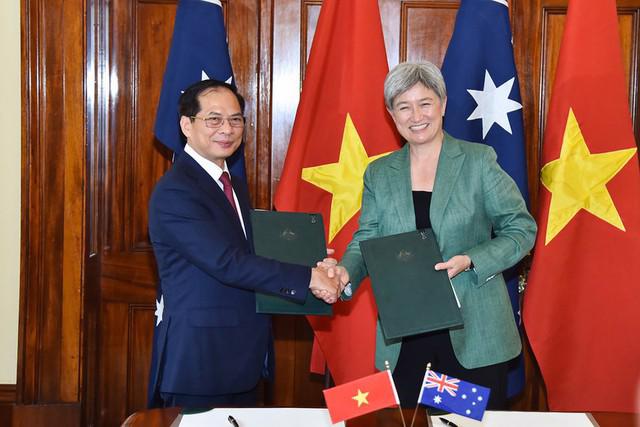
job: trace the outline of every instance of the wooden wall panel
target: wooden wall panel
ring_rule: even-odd
[[[105,197],[111,210],[106,213],[107,225],[104,231],[104,246],[109,255],[139,250],[150,251],[147,229],[147,206],[153,185],[170,166],[171,152],[153,138],[156,107],[162,82],[162,76],[169,49],[175,12],[175,4],[159,1],[140,1],[113,2],[112,8],[110,40],[111,53],[108,76],[110,89],[108,93],[109,116],[107,140],[104,155],[107,161]]]
[[[0,425],[5,426],[12,426],[13,420],[13,416],[14,408],[16,400],[16,384],[0,384]]]
[[[96,117],[97,127],[106,129],[97,144],[99,164],[104,165],[103,178],[98,190],[106,209],[99,212],[97,223],[101,228],[99,233],[95,283],[99,288],[93,305],[98,313],[96,332],[95,373],[88,384],[89,393],[95,392],[95,399],[86,403],[86,418],[99,426],[119,425],[129,413],[143,408],[146,403],[146,387],[153,329],[157,275],[147,229],[147,207],[153,185],[171,165],[171,152],[154,138],[153,129],[164,69],[169,50],[176,7],[176,1],[150,0],[112,1],[109,8],[103,7],[98,19],[109,55],[97,58],[109,88],[95,101],[105,107],[103,115]]]
[[[259,10],[255,18],[259,20],[259,28],[256,35],[259,41],[256,51],[256,59],[259,64],[258,74],[256,83],[258,92],[256,96],[257,120],[255,151],[256,160],[255,164],[256,170],[254,193],[254,206],[260,208],[271,208],[270,196],[271,184],[271,129],[272,115],[271,111],[273,39],[272,35],[274,18],[273,13],[274,6],[272,1],[259,1]]]
[[[279,60],[273,60],[271,90],[272,95],[271,110],[272,121],[271,126],[271,180],[270,184],[269,203],[279,180],[292,128],[292,119],[298,104],[302,81],[300,75],[302,67],[300,58],[303,51],[301,40],[304,33],[308,45],[309,41],[308,32],[302,30],[301,25],[302,7],[299,1],[276,1],[273,7],[273,29],[272,33],[273,57]]]
[[[115,425],[127,417],[126,404],[129,397],[127,393],[127,359],[128,347],[127,343],[128,321],[128,308],[126,304],[114,302],[104,302],[102,306],[100,323],[102,332],[98,350],[101,357],[99,368],[97,399],[97,414],[96,425],[100,426]]]
[[[638,100],[638,89],[640,62],[639,49],[640,51],[640,7],[636,1],[635,5],[631,5],[618,9],[621,46],[626,80],[629,90],[629,103],[634,125],[634,132],[636,136],[636,142],[640,141],[640,122],[638,119],[638,113],[640,110],[640,104]]]
[[[85,161],[84,104],[84,3],[79,0],[22,0],[22,22],[23,117],[22,126],[22,227],[19,355],[17,399],[21,402],[33,402],[44,400],[75,403],[79,399],[82,328],[81,320],[84,253],[84,174]]]
[[[458,4],[450,2],[406,2],[401,5],[400,61],[420,61],[427,60],[441,66],[454,27]]]
[[[541,81],[542,81],[541,102],[542,109],[539,113],[542,119],[540,131],[540,135],[543,135],[546,116],[549,107],[550,95],[555,76],[555,71],[557,67],[564,26],[566,15],[566,8],[550,8],[543,11],[543,43],[542,47],[543,51]]]
[[[129,88],[122,87],[123,91],[131,90],[130,117],[120,117],[118,121],[131,126],[130,139],[125,141],[126,153],[130,154],[121,172],[126,176],[124,192],[127,196],[126,200],[124,222],[127,250],[151,250],[148,234],[148,213],[146,209],[154,184],[170,166],[167,150],[155,139],[153,131],[156,111],[162,84],[162,78],[171,40],[176,5],[159,2],[146,1],[132,2],[133,21],[131,53],[134,51],[131,81],[125,80],[121,83],[129,83]]]
[[[54,404],[26,405],[18,405],[14,407],[12,422],[12,427],[35,427],[55,425],[68,427],[75,426],[80,426],[79,420],[79,416],[81,408],[79,403],[56,403]]]
[[[146,406],[147,386],[153,332],[155,305],[149,302],[155,300],[155,290],[146,286],[140,286],[125,280],[123,281],[104,278],[102,285],[102,302],[99,346],[97,350],[101,356],[98,368],[95,423],[99,426],[119,425],[128,415]]]
[[[313,333],[305,317],[281,316],[273,316],[273,326],[275,342],[275,380],[269,387],[265,401],[266,405],[281,406],[318,407],[323,406],[322,390],[324,386],[324,377],[321,375],[309,373]]]
[[[303,78],[305,76],[306,64],[308,61],[311,50],[313,37],[316,29],[321,7],[321,2],[317,1],[307,1],[303,3],[302,12],[301,23],[303,27],[301,46],[302,45],[301,54],[301,70],[300,74]]]
[[[229,51],[237,85],[246,102],[245,111],[246,123],[244,131],[245,146],[244,150],[248,182],[252,204],[256,207],[267,208],[266,201],[257,199],[257,195],[263,193],[262,189],[258,188],[257,176],[268,173],[268,169],[262,169],[265,165],[256,159],[257,146],[256,137],[258,133],[259,115],[258,106],[260,102],[261,94],[258,90],[262,64],[258,59],[260,42],[258,38],[260,23],[260,11],[261,5],[259,0],[229,0],[224,2],[226,21],[226,26],[229,44]]]
[[[141,408],[145,408],[147,403],[147,390],[149,374],[149,362],[151,358],[153,331],[155,324],[155,305],[143,304],[131,304],[128,308],[127,318],[128,322],[127,363],[128,370],[127,375],[127,399],[125,411],[126,415],[130,414]]]

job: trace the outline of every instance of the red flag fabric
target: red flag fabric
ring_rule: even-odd
[[[333,424],[385,408],[399,405],[399,400],[391,374],[389,369],[381,372],[328,389],[324,390],[325,401],[330,414]]]
[[[325,0],[322,5],[291,138],[280,181],[275,196],[275,207],[281,211],[322,212],[329,246],[336,250],[335,257],[339,259],[356,229],[362,195],[364,169],[373,159],[400,147],[394,126],[384,106],[383,85],[388,68],[377,0],[342,1],[338,0]],[[374,372],[376,307],[370,286],[367,282],[361,286],[351,301],[336,303],[333,317],[308,317],[336,385]],[[311,370],[323,372],[324,361],[315,350]]]
[[[558,411],[640,411],[640,317],[637,312],[640,299],[640,282],[635,271],[640,254],[640,177],[636,144],[631,123],[622,62],[615,0],[586,1],[570,0],[544,137],[538,219],[539,229],[530,276],[524,299],[524,318],[526,331],[546,384],[550,410]]]

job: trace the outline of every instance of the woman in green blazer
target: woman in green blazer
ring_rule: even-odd
[[[368,273],[359,248],[359,241],[424,228],[432,228],[445,261],[434,266],[438,270],[446,269],[460,301],[464,327],[393,340],[385,339],[378,324],[376,348],[376,366],[383,370],[385,361],[389,361],[403,406],[415,407],[427,361],[431,361],[437,371],[492,388],[489,408],[498,409],[506,404],[507,362],[521,353],[521,341],[514,319],[505,283],[501,272],[517,263],[532,248],[537,228],[514,181],[497,164],[495,151],[487,145],[457,140],[444,132],[442,126],[446,105],[446,89],[440,70],[431,63],[403,63],[391,70],[385,81],[384,93],[386,106],[399,132],[406,142],[403,148],[371,163],[364,174],[364,189],[359,227],[335,271],[347,287],[344,294],[348,299]]]

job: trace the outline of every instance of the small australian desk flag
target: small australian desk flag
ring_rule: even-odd
[[[490,395],[490,389],[449,376],[428,369],[425,374],[421,391],[418,398],[418,403],[447,411],[478,420],[482,420]]]

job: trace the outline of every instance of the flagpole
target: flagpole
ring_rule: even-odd
[[[418,398],[414,411],[410,427],[413,427],[416,418],[417,412],[420,402],[420,398]],[[426,407],[426,411],[427,425],[428,427],[432,427],[432,422],[429,414],[428,407]],[[425,377],[425,379],[430,369],[431,365],[430,361],[426,366]],[[424,379],[421,385],[420,391],[422,391],[422,389],[424,386]],[[420,392],[419,397],[422,393]]]
[[[324,381],[324,385],[325,389],[330,388],[332,385],[332,379],[330,371],[327,363],[325,361]]]
[[[398,406],[399,412],[400,410],[401,419],[403,427],[406,427],[406,425],[403,413],[401,404],[399,404]],[[385,361],[385,367],[390,373],[390,365],[388,361],[386,359]]]

